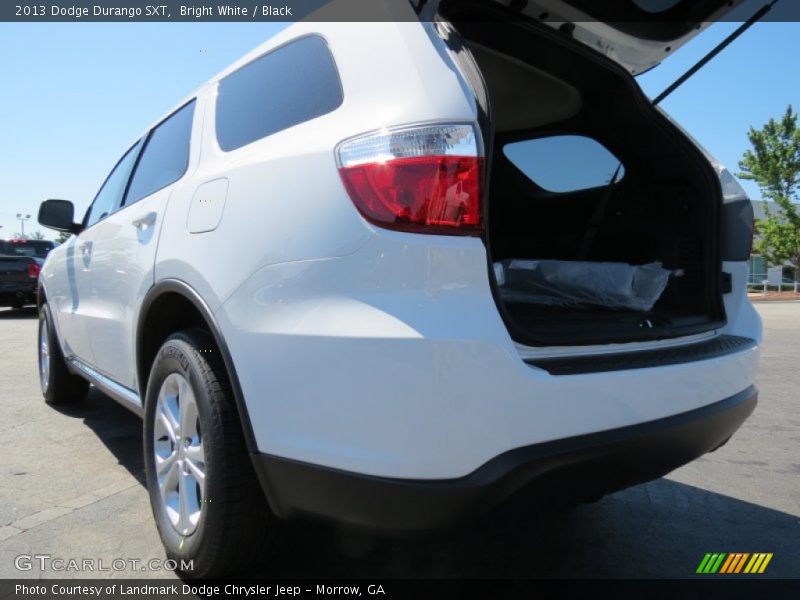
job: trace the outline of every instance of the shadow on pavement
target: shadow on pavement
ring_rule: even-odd
[[[612,495],[593,505],[585,505],[566,513],[532,509],[524,506],[507,506],[483,521],[439,542],[386,541],[311,523],[293,523],[262,576],[278,575],[282,577],[435,578],[691,578],[706,552],[774,552],[774,557],[763,577],[791,578],[800,576],[800,520],[795,516],[666,479],[662,479]]]
[[[594,504],[581,506],[570,512],[556,512],[532,507],[521,502],[506,505],[488,517],[438,540],[390,540],[314,522],[291,522],[286,525],[278,547],[264,569],[247,575],[259,577],[346,578],[635,578],[640,577],[691,578],[706,552],[771,552],[775,554],[765,574],[755,577],[792,578],[800,577],[800,517],[666,479],[662,479],[614,494]],[[134,477],[144,486],[140,419],[93,388],[84,403],[61,411],[66,415],[82,419]]]
[[[142,420],[134,414],[92,386],[85,400],[74,405],[54,406],[56,410],[67,416],[81,419],[98,437],[119,462],[141,485],[145,486],[145,479],[142,452]]]
[[[20,319],[38,319],[38,309],[34,306],[18,309],[8,308],[0,308],[0,320],[5,319],[5,320]]]

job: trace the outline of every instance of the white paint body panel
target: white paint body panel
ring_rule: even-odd
[[[187,229],[190,233],[202,233],[213,231],[219,224],[223,216],[228,187],[228,178],[221,178],[206,183],[198,187],[194,194],[188,216]]]
[[[665,367],[570,376],[554,376],[525,364],[500,319],[490,293],[483,246],[479,240],[430,236],[418,243],[400,234],[382,233],[349,257],[277,265],[260,270],[217,312],[238,367],[260,451],[352,471],[392,477],[444,479],[465,476],[498,454],[521,446],[644,422],[697,408],[740,392],[754,382],[759,352],[752,350],[718,359]]]
[[[543,14],[547,15],[544,23],[557,30],[566,23],[575,26],[572,34],[576,40],[614,60],[634,75],[642,73],[658,65],[680,48],[705,30],[712,23],[723,18],[728,13],[741,4],[744,0],[732,0],[709,17],[708,22],[700,23],[683,36],[667,41],[655,41],[625,33],[615,26],[597,20],[577,9],[564,0],[529,0],[521,11],[530,18],[536,20]],[[657,24],[658,18],[657,12],[648,19],[649,24]],[[500,4],[507,6],[511,4],[511,0],[495,0]]]
[[[86,245],[73,236],[50,252],[41,272],[40,279],[46,290],[60,339],[66,354],[76,356],[87,362],[94,362],[86,326],[86,305],[82,303],[82,296],[90,287],[91,270],[89,261],[82,250]]]
[[[657,368],[556,377],[523,362],[526,351],[511,340],[491,294],[485,248],[480,238],[400,233],[377,229],[363,220],[346,193],[336,167],[334,148],[345,138],[386,127],[429,122],[476,122],[477,110],[467,85],[429,30],[418,23],[310,23],[291,26],[222,74],[302,34],[317,33],[326,39],[340,71],[345,100],[337,110],[227,153],[217,146],[214,117],[218,77],[199,89],[190,167],[185,176],[146,206],[140,202],[107,221],[107,227],[129,232],[109,243],[108,269],[116,268],[111,253],[117,243],[123,267],[136,273],[132,280],[105,280],[91,319],[113,318],[108,335],[91,337],[96,352],[84,360],[136,390],[133,340],[142,300],[149,287],[165,279],[179,279],[195,290],[213,313],[236,367],[259,452],[367,474],[416,479],[462,477],[507,449],[639,423],[704,406],[742,391],[754,382],[758,353],[756,349],[716,359]],[[66,270],[74,240],[51,252],[42,275],[65,347],[80,339],[80,326],[70,320],[72,303]],[[739,263],[725,266],[733,275],[735,293],[726,298],[729,322],[724,332],[760,339],[760,323],[744,293],[745,272]],[[158,212],[160,228],[155,255],[132,235],[128,221],[144,209]],[[195,203],[210,189],[224,200],[209,212],[198,212]],[[584,353],[609,352],[609,346],[579,349]],[[102,370],[98,356],[112,358]],[[625,349],[658,347],[654,342]],[[692,340],[669,340],[670,346]]]
[[[83,290],[84,303],[88,304],[86,320],[93,356],[92,366],[118,383],[128,388],[135,389],[135,339],[137,307],[153,283],[153,267],[162,220],[173,186],[169,186],[129,206],[123,208],[81,233],[79,239],[92,241],[90,288]],[[139,219],[148,219],[150,224],[137,228],[133,222]]]

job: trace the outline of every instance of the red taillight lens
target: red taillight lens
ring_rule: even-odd
[[[41,270],[40,266],[37,263],[33,262],[28,264],[28,274],[29,278],[36,279],[38,278]]]
[[[480,199],[481,187],[482,159],[474,157],[432,156],[426,157],[398,159],[382,163],[372,163],[340,169],[347,190],[360,212],[369,220],[381,226],[408,230],[437,230],[443,228],[455,228],[467,233],[479,230],[481,225],[481,206]]]
[[[387,228],[424,233],[459,234],[475,235],[480,232],[482,223],[481,200],[484,159],[478,156],[476,137],[472,125],[431,125],[384,131],[350,140],[339,148],[340,172],[345,186],[353,202],[364,217],[374,224]]]

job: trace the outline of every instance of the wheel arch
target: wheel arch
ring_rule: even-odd
[[[46,291],[44,285],[40,280],[37,286],[37,311],[41,311],[42,306],[46,301]]]
[[[247,448],[251,455],[258,452],[253,431],[234,364],[225,340],[211,309],[197,291],[185,282],[177,279],[166,279],[155,284],[147,293],[141,306],[137,323],[135,352],[137,382],[143,405],[145,400],[148,376],[157,352],[166,337],[178,331],[191,327],[201,326],[209,332],[222,359],[230,383]]]
[[[60,350],[65,356],[70,356],[69,346],[66,345],[60,333],[58,318],[59,318],[58,312],[53,306],[49,304],[45,287],[44,282],[40,279],[37,284],[36,302],[38,318],[41,318],[41,312],[44,305],[48,303],[51,319],[51,325],[54,330],[54,334]],[[68,364],[68,368],[72,371],[72,367]]]

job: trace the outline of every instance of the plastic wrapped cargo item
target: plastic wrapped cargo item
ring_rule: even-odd
[[[631,265],[626,263],[549,260],[507,259],[494,265],[496,276],[499,272],[503,277],[497,277],[503,299],[507,301],[553,305],[585,304],[621,310],[650,311],[666,288],[671,272],[658,262],[641,265]]]

